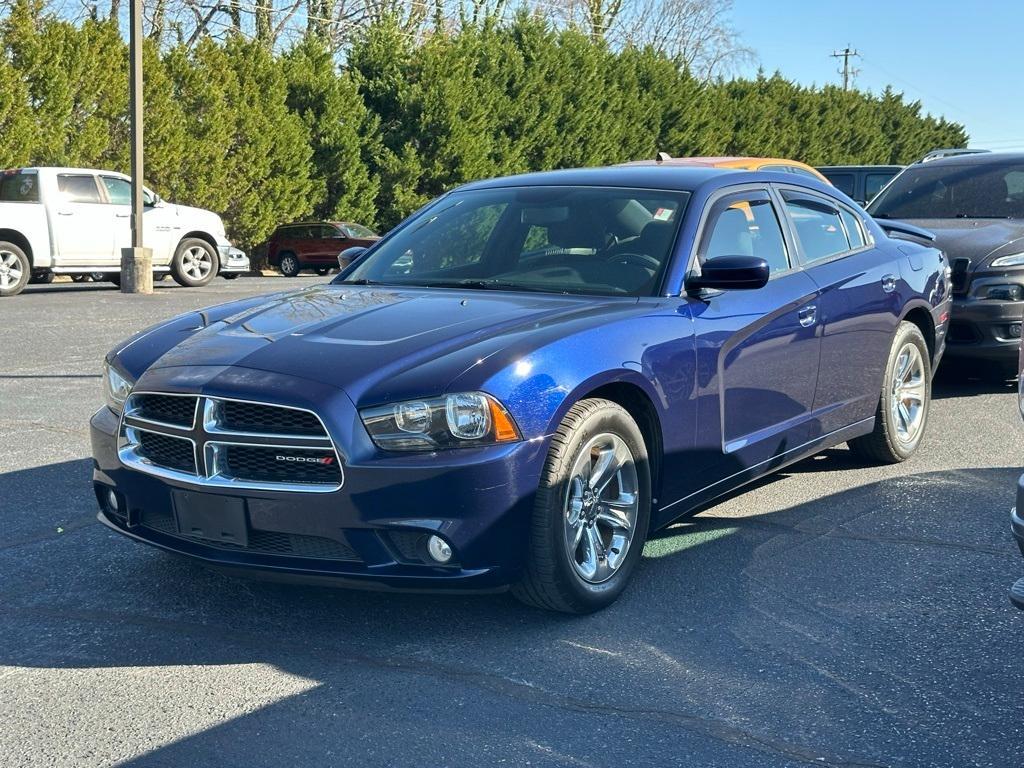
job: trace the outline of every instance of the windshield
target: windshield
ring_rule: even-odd
[[[358,224],[347,223],[341,225],[342,229],[349,237],[356,238],[370,238],[377,237],[377,234],[368,228]]]
[[[650,295],[655,291],[668,259],[690,193],[591,187],[535,187],[490,189],[452,193],[438,200],[375,250],[337,282],[517,290],[605,295]]]
[[[954,164],[922,164],[909,167],[895,179],[869,206],[868,213],[881,218],[912,219],[988,218],[1024,218],[1024,162],[994,163],[970,163],[958,162]]]

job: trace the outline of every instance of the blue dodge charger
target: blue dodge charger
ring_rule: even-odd
[[[93,416],[94,485],[102,523],[131,538],[232,570],[306,581],[405,589],[512,590],[529,604],[567,612],[591,612],[616,600],[637,568],[648,534],[756,478],[840,442],[870,461],[901,462],[917,450],[927,425],[933,371],[943,353],[950,303],[948,263],[922,230],[892,221],[882,227],[834,187],[790,174],[650,165],[531,174],[472,183],[439,197],[360,255],[331,284],[235,302],[181,316],[140,333],[111,352],[106,361],[107,404]]]

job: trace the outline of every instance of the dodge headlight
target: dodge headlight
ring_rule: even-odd
[[[111,410],[118,414],[122,412],[125,401],[131,392],[133,385],[131,381],[119,372],[116,368],[105,361],[104,366],[104,376],[106,403]]]
[[[468,392],[367,408],[360,411],[361,418],[373,441],[382,449],[401,451],[427,451],[517,441],[521,436],[511,417],[501,404],[491,396],[480,392]]]
[[[989,267],[995,268],[1004,267],[1013,267],[1024,266],[1024,253],[1017,253],[999,257],[989,264]]]

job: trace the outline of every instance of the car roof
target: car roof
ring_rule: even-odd
[[[522,174],[472,182],[458,188],[462,190],[495,188],[517,186],[608,186],[642,188],[683,191],[692,191],[709,181],[732,176],[749,181],[751,172],[703,166],[682,166],[652,165],[629,165],[559,170]]]
[[[1024,164],[1024,152],[977,152],[979,153],[964,154],[933,159],[925,163],[915,163],[912,167],[922,167],[933,168],[951,166],[990,165],[997,165],[1016,162]]]
[[[874,171],[897,171],[901,170],[906,166],[893,164],[878,164],[876,165],[846,165],[818,166],[817,170],[821,172],[832,171],[865,171],[869,172]]]

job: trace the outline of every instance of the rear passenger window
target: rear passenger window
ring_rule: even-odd
[[[864,246],[865,240],[859,219],[846,209],[840,209],[840,215],[844,224],[851,249],[855,249]]]
[[[810,262],[829,258],[850,250],[850,244],[843,225],[838,208],[821,199],[783,192],[788,212],[792,219],[806,260]]]
[[[701,250],[702,261],[727,256],[754,256],[766,259],[772,274],[789,269],[788,256],[780,225],[770,201],[765,197],[761,199],[756,195],[742,196],[738,195],[724,198],[714,206],[707,222]]]
[[[72,203],[100,203],[101,200],[95,177],[91,175],[82,175],[60,174],[58,178],[58,187],[64,198],[65,202]]]
[[[0,175],[0,202],[39,202],[38,174],[34,173],[12,172],[7,172]]]

